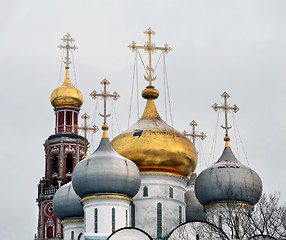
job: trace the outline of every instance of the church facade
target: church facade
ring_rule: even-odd
[[[167,53],[171,50],[167,44],[159,48],[152,43],[151,37],[154,33],[150,28],[145,32],[148,36],[148,42],[143,46],[139,46],[134,42],[129,46],[134,52],[144,48],[149,55],[148,76],[145,77],[149,84],[141,93],[146,102],[146,107],[140,119],[131,127],[117,136],[110,142],[108,136],[108,126],[106,110],[106,100],[111,97],[116,99],[120,96],[116,93],[111,94],[106,89],[109,83],[106,79],[101,82],[104,87],[104,92],[99,96],[103,99],[104,107],[102,130],[102,137],[98,147],[90,156],[85,155],[87,146],[86,139],[77,133],[78,117],[83,100],[81,92],[72,85],[69,78],[69,51],[76,47],[71,45],[73,41],[69,34],[63,38],[65,45],[60,47],[66,50],[66,75],[62,86],[54,90],[51,96],[51,103],[54,107],[56,119],[55,134],[51,135],[45,143],[46,161],[45,177],[40,181],[38,199],[39,210],[38,233],[34,240],[50,239],[79,240],[114,239],[147,239],[183,239],[184,231],[188,231],[189,239],[229,239],[223,231],[231,231],[224,226],[223,213],[226,205],[234,208],[233,212],[237,220],[237,232],[232,239],[239,239],[240,224],[245,221],[235,215],[236,210],[250,212],[259,200],[262,192],[262,183],[255,171],[245,166],[238,161],[231,150],[228,130],[227,111],[238,111],[236,104],[232,107],[226,102],[229,97],[225,92],[222,96],[225,102],[223,106],[213,105],[214,110],[222,109],[225,113],[225,148],[219,160],[197,176],[195,171],[197,163],[197,152],[192,141],[186,136],[164,122],[157,111],[155,102],[159,95],[159,91],[152,85],[155,78],[152,66],[152,54],[155,50]],[[211,226],[210,237],[205,237],[204,233],[190,233],[196,228],[202,231],[205,225]],[[194,225],[185,225],[190,221]]]

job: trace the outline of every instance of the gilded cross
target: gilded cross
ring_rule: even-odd
[[[106,87],[111,83],[107,80],[105,79],[100,82],[104,87],[104,90],[100,93],[95,92],[97,91],[93,91],[90,95],[93,99],[97,99],[95,98],[99,97],[103,98],[104,104],[104,114],[100,114],[100,116],[104,118],[104,125],[106,125],[106,118],[110,116],[112,114],[106,114],[106,103],[107,99],[112,97],[115,101],[116,100],[121,96],[116,92],[113,92],[113,94],[111,94],[107,91]]]
[[[87,122],[87,121],[90,117],[86,113],[81,116],[81,117],[84,121],[84,125],[82,127],[78,127],[76,124],[74,127],[75,131],[79,130],[83,130],[84,132],[84,157],[88,156],[87,155],[87,131],[93,131],[95,134],[98,130],[98,128],[95,124],[93,127],[88,127]]]
[[[192,132],[190,133],[185,132],[187,131],[183,131],[183,135],[188,137],[192,137],[192,141],[194,146],[195,146],[195,139],[197,138],[201,138],[203,141],[207,136],[202,132],[199,134],[197,134],[195,128],[196,128],[198,124],[193,120],[194,121],[190,122],[190,126],[192,127]]]
[[[135,42],[133,41],[129,46],[129,47],[133,52],[137,50],[138,49],[144,49],[149,55],[149,64],[147,67],[148,73],[148,77],[144,76],[144,77],[148,82],[149,80],[149,86],[152,86],[152,82],[156,79],[156,76],[154,77],[153,78],[154,70],[152,67],[152,53],[153,53],[157,50],[161,50],[167,53],[172,50],[166,43],[163,47],[156,47],[154,43],[153,44],[150,37],[156,33],[150,28],[143,32],[148,35],[148,42],[143,46],[137,46]]]
[[[72,42],[75,41],[68,32],[61,40],[62,40],[64,45],[60,44],[62,45],[58,46],[61,49],[66,49],[66,55],[64,63],[66,64],[66,68],[68,68],[69,64],[71,63],[69,54],[70,52],[68,51],[72,50],[76,50],[78,48],[75,45],[71,46]]]
[[[227,100],[230,96],[225,92],[220,96],[224,99],[224,102],[222,106],[220,106],[216,103],[212,105],[212,107],[215,111],[219,111],[217,110],[222,109],[225,113],[225,126],[223,126],[221,125],[222,128],[226,130],[225,139],[225,141],[229,141],[230,139],[228,135],[228,131],[231,127],[228,126],[228,118],[227,113],[230,109],[231,110],[235,113],[239,111],[239,107],[235,104],[232,106],[228,105]]]

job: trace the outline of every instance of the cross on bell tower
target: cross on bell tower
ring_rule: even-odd
[[[129,46],[129,47],[133,52],[137,50],[138,49],[144,49],[149,55],[149,64],[147,67],[148,73],[148,77],[144,76],[145,80],[146,80],[149,82],[149,86],[152,86],[152,82],[156,79],[156,76],[154,77],[153,78],[154,70],[152,67],[152,53],[153,53],[157,50],[161,50],[167,53],[172,50],[166,43],[163,47],[156,47],[154,43],[153,44],[150,37],[156,33],[150,28],[148,28],[144,33],[148,35],[148,42],[143,46],[137,46],[135,42],[133,41]]]
[[[63,45],[57,46],[61,49],[66,49],[66,55],[64,63],[66,64],[66,68],[69,68],[69,65],[71,62],[69,54],[71,50],[76,50],[77,48],[74,44],[73,46],[69,45],[72,44],[74,40],[68,32],[61,40],[62,40],[65,45]]]
[[[82,127],[78,127],[77,125],[74,126],[75,130],[75,131],[82,130],[84,131],[84,154],[83,158],[86,158],[87,156],[87,131],[93,131],[95,134],[98,130],[98,128],[95,124],[93,127],[88,127],[87,122],[88,119],[90,118],[88,114],[84,113],[81,117],[84,121],[84,125]]]
[[[193,121],[189,123],[192,128],[192,132],[188,133],[185,131],[183,131],[183,135],[189,137],[193,138],[192,139],[193,144],[195,147],[195,139],[197,138],[201,138],[203,141],[207,136],[202,132],[199,134],[197,134],[195,128],[196,128],[198,124],[193,120]]]
[[[105,79],[100,82],[104,87],[103,91],[100,93],[98,93],[94,90],[90,95],[93,99],[97,99],[95,98],[99,97],[103,98],[104,104],[104,113],[102,114],[99,113],[100,116],[104,118],[104,123],[102,127],[103,130],[107,130],[108,128],[107,124],[106,123],[106,119],[112,114],[107,114],[106,111],[106,102],[108,98],[114,98],[112,99],[117,100],[120,96],[116,91],[111,94],[108,92],[106,87],[111,83],[107,80]]]
[[[226,131],[224,139],[226,141],[226,145],[229,146],[230,136],[229,138],[228,131],[232,126],[228,126],[228,116],[227,114],[230,110],[234,112],[235,113],[239,111],[239,107],[235,104],[232,106],[231,106],[227,103],[227,99],[231,96],[227,95],[229,94],[225,92],[220,96],[224,99],[224,102],[222,106],[220,106],[216,103],[212,105],[212,107],[216,112],[220,109],[222,109],[225,113],[225,126],[220,126]]]

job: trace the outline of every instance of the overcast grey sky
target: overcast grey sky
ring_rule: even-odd
[[[2,189],[0,211],[0,235],[2,240],[32,239],[36,232],[38,211],[36,203],[38,182],[44,175],[44,152],[43,143],[54,131],[54,112],[49,100],[51,92],[64,80],[64,68],[60,77],[61,51],[57,48],[63,35],[68,32],[73,36],[79,49],[74,54],[77,87],[83,92],[84,102],[81,113],[86,112],[93,117],[95,110],[95,102],[89,95],[92,91],[101,89],[100,81],[106,77],[111,83],[109,90],[118,92],[122,97],[115,103],[118,120],[121,132],[127,128],[134,59],[134,53],[126,47],[134,40],[137,44],[143,44],[147,41],[144,32],[149,26],[157,33],[153,39],[157,46],[168,43],[173,50],[167,56],[167,70],[174,127],[180,131],[190,130],[188,123],[194,119],[199,123],[198,132],[204,131],[208,136],[200,148],[198,172],[219,157],[223,149],[223,130],[219,127],[215,136],[217,115],[210,107],[214,102],[222,103],[221,95],[225,90],[230,94],[230,104],[237,104],[241,109],[236,115],[236,120],[248,161],[245,158],[240,144],[237,150],[234,130],[230,130],[231,144],[235,153],[243,163],[250,166],[261,176],[265,193],[280,191],[282,203],[286,204],[285,149],[286,113],[285,109],[286,49],[286,0],[241,0],[237,1],[221,0],[180,1],[176,0],[115,1],[33,0],[27,1],[12,0],[1,1],[0,14],[0,70],[2,114],[1,121],[1,152],[0,185]],[[158,77],[154,84],[161,93],[157,106],[162,118],[165,118],[163,79],[159,64],[158,69]],[[139,77],[139,92],[147,85],[140,72]],[[133,106],[131,124],[137,120],[136,108]],[[117,128],[111,126],[109,133],[110,137],[118,134]],[[100,132],[92,142],[91,150],[97,146]],[[95,123],[100,127],[102,120],[96,114]],[[71,65],[71,81],[75,84],[74,70]],[[214,156],[210,158],[211,150],[214,142],[216,143]],[[144,100],[140,98],[140,113],[144,106]],[[223,124],[222,117],[218,123]]]

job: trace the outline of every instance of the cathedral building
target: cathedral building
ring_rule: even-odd
[[[86,156],[87,143],[85,138],[77,134],[78,114],[83,101],[83,97],[79,90],[73,87],[69,78],[69,52],[76,47],[70,45],[73,41],[69,34],[63,38],[65,45],[60,47],[66,49],[66,76],[62,86],[54,90],[51,96],[51,102],[54,108],[56,119],[55,134],[51,135],[45,143],[46,159],[46,166],[45,177],[40,181],[38,198],[39,212],[38,232],[35,239],[93,240],[106,239],[114,240],[123,239],[143,240],[154,239],[184,239],[175,234],[184,227],[187,222],[197,222],[202,230],[205,224],[217,227],[219,233],[217,238],[213,235],[209,239],[226,239],[222,231],[231,231],[224,226],[223,213],[225,205],[231,205],[235,209],[246,211],[252,211],[254,205],[260,198],[262,191],[262,185],[259,176],[251,169],[245,166],[238,161],[232,152],[229,144],[230,138],[228,132],[227,111],[238,111],[237,105],[231,107],[227,102],[228,94],[223,94],[225,102],[224,106],[213,105],[214,110],[222,109],[225,113],[226,146],[220,159],[213,165],[205,170],[197,177],[195,171],[197,163],[197,152],[192,141],[187,137],[162,120],[156,108],[156,100],[159,96],[159,92],[152,83],[156,79],[152,65],[152,54],[155,50],[167,53],[171,50],[167,44],[159,48],[152,43],[151,37],[154,33],[150,28],[145,32],[148,36],[148,42],[143,46],[139,46],[134,42],[129,46],[134,52],[144,48],[149,55],[148,76],[144,76],[149,85],[141,92],[146,104],[145,109],[140,119],[134,125],[117,136],[110,142],[108,135],[108,126],[106,110],[106,101],[108,97],[116,99],[120,96],[115,92],[111,95],[107,89],[109,82],[105,79],[100,83],[104,86],[104,90],[100,95],[95,92],[91,95],[95,97],[99,96],[103,99],[104,107],[102,130],[102,137],[98,147],[92,154]],[[237,224],[237,233],[233,239],[237,239],[239,234],[239,227],[243,219],[238,219]],[[204,239],[200,234],[196,233],[192,239]],[[211,214],[216,211],[222,214]]]

